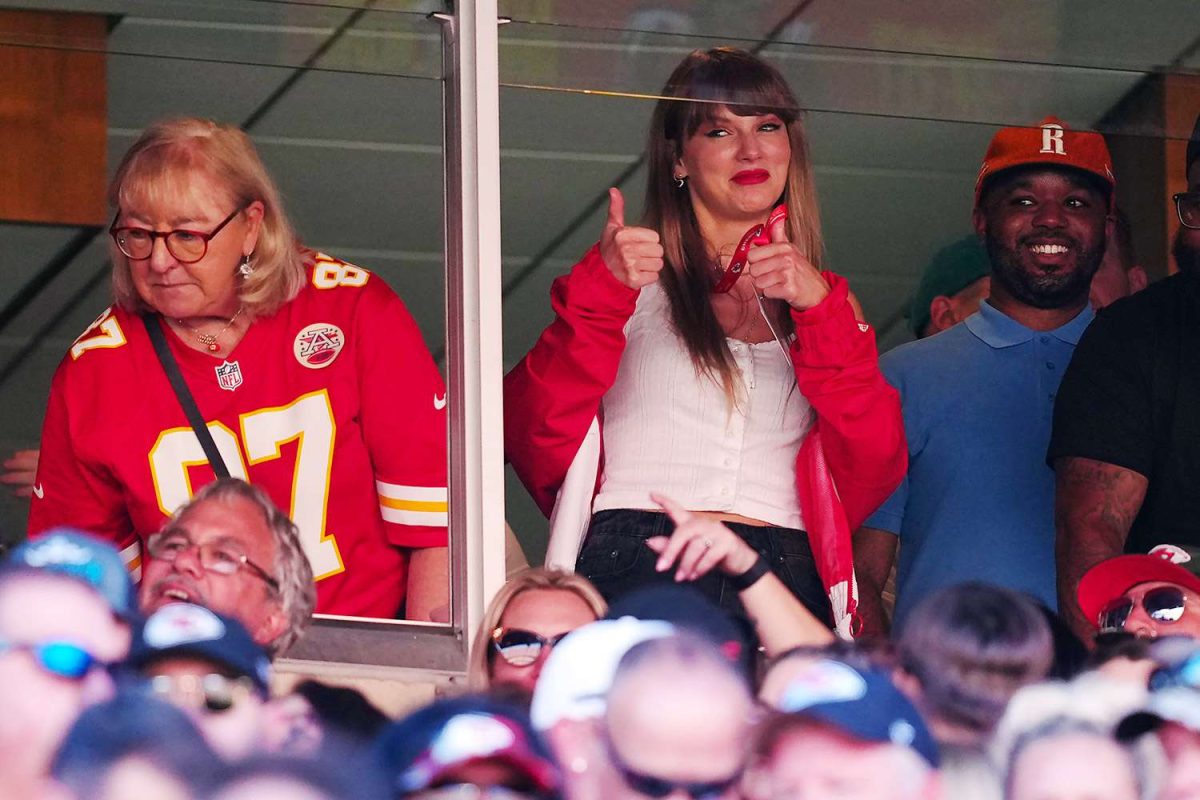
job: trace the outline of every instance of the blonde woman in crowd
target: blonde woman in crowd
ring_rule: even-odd
[[[503,586],[490,603],[475,637],[468,667],[468,682],[471,689],[478,691],[496,688],[513,689],[526,695],[531,694],[547,657],[554,645],[570,632],[603,616],[608,607],[597,590],[582,576],[544,568],[530,568],[516,574]]]

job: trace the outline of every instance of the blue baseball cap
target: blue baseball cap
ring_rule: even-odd
[[[134,584],[120,554],[115,547],[88,534],[70,528],[55,528],[31,540],[27,540],[14,549],[4,566],[36,570],[43,570],[79,580],[100,595],[117,615],[127,620],[137,618],[137,608]]]
[[[828,724],[857,739],[869,742],[890,743],[910,748],[934,768],[939,767],[940,757],[938,747],[917,709],[895,686],[886,672],[872,669],[857,669],[839,661],[820,658],[795,676],[786,689],[779,705],[781,711]]]
[[[136,628],[127,662],[133,669],[139,669],[160,660],[174,656],[189,655],[225,667],[238,675],[250,678],[263,695],[269,693],[271,666],[266,650],[256,642],[240,622],[197,605],[186,603],[173,603],[158,609]]]

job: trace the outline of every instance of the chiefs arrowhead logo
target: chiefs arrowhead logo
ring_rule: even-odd
[[[294,355],[300,364],[311,369],[322,369],[332,364],[344,347],[345,339],[342,330],[337,326],[330,323],[315,323],[307,326],[298,333],[294,342]]]

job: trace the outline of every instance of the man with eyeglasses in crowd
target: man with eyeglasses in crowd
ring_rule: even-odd
[[[1200,496],[1195,489],[1200,476],[1200,293],[1200,117],[1185,151],[1187,191],[1174,195],[1174,208],[1180,223],[1172,249],[1179,272],[1106,308],[1081,339],[1057,396],[1048,459],[1056,473],[1057,566],[1060,609],[1079,635],[1087,635],[1095,621],[1083,615],[1075,600],[1081,578],[1092,566],[1122,553],[1146,553],[1161,542],[1200,547]]]
[[[283,652],[304,632],[316,601],[311,569],[298,540],[296,525],[260,490],[237,478],[224,478],[206,485],[147,542],[148,559],[143,566],[139,600],[143,613],[149,614],[168,604],[182,602],[197,604],[238,620],[273,656]]]
[[[130,643],[130,619],[136,612],[132,583],[116,549],[78,533],[60,530],[17,548],[0,567],[0,798],[35,797],[48,772],[52,757],[75,718],[87,706],[111,696],[114,686],[108,667],[126,657]]]
[[[1104,634],[1123,632],[1140,637],[1183,636],[1200,639],[1200,548],[1158,544],[1147,554],[1134,554],[1112,557],[1091,568],[1079,582],[1078,603],[1093,632]]]
[[[683,633],[638,643],[621,659],[608,694],[604,720],[599,730],[609,761],[621,784],[606,796],[615,800],[643,800],[647,797],[701,800],[731,800],[738,796],[753,721],[754,703],[747,685],[735,666],[711,643],[692,634]]]
[[[270,745],[268,707],[271,674],[270,661],[266,652],[236,620],[191,603],[171,603],[152,614],[136,630],[126,664],[153,694],[176,705],[189,714],[214,751],[228,759],[239,759]]]

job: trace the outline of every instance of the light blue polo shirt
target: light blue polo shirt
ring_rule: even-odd
[[[1056,609],[1054,472],[1045,464],[1056,392],[1079,338],[1095,315],[1089,306],[1059,329],[1039,333],[1023,326],[985,302],[977,313],[940,334],[898,347],[881,357],[881,370],[901,396],[909,453],[909,468],[903,483],[865,525],[900,535],[895,626],[901,626],[908,611],[925,596],[945,586],[972,580],[985,581],[1032,594]]]

